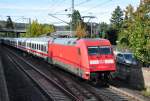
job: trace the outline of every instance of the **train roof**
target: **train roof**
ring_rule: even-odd
[[[105,39],[97,38],[80,38],[82,39],[76,38],[60,38],[46,37],[38,37],[36,38],[5,38],[9,40],[9,39],[12,40],[17,40],[22,42],[27,41],[25,42],[39,43],[46,43],[50,42],[58,44],[69,45],[76,45],[76,43],[82,41],[87,42],[100,41],[104,41],[104,43],[107,42],[105,43],[109,43],[109,40]]]
[[[78,42],[76,41],[84,41],[86,42],[91,41],[89,42],[94,41],[104,41],[108,42],[110,41],[106,39],[96,38],[80,38],[82,39],[76,38],[58,38],[54,39],[53,43],[67,45],[74,45]]]
[[[45,38],[30,38],[26,41],[35,41],[38,42],[36,41],[44,42],[48,42],[49,40],[53,40],[53,38],[49,38],[43,37]]]
[[[77,40],[79,39],[77,38],[57,38],[55,39],[54,39],[53,43],[59,44],[70,45],[75,45]]]

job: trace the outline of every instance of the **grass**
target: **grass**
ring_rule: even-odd
[[[145,90],[141,92],[143,93],[142,94],[147,97],[150,97],[150,91]]]

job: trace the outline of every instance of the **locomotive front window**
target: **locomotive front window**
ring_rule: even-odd
[[[99,48],[97,47],[88,47],[88,54],[91,55],[95,55],[99,53]]]
[[[104,54],[104,55],[111,54],[112,54],[112,51],[110,47],[108,47],[102,46],[104,47],[98,46],[100,47],[96,46],[90,46],[92,47],[88,47],[88,54],[91,55]]]
[[[99,47],[99,50],[100,54],[107,54],[105,55],[109,54],[112,54],[111,48],[109,47]]]

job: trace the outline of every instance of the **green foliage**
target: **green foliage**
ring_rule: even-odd
[[[111,26],[109,28],[107,34],[108,32],[108,38],[111,42],[111,43],[115,45],[118,38],[118,35],[120,31],[121,33],[121,29],[123,21],[123,12],[119,6],[117,6],[117,8],[113,11],[111,19],[110,18]]]
[[[109,27],[108,32],[107,30],[106,35],[107,39],[109,39],[111,43],[111,44],[116,45],[116,41],[118,37],[118,30],[112,27]]]
[[[99,24],[98,30],[100,33],[99,32],[99,37],[104,38],[108,37],[106,35],[106,34],[108,30],[108,24],[104,22],[103,22]]]
[[[119,6],[117,6],[117,8],[113,11],[112,16],[110,22],[111,20],[111,23],[112,27],[119,30],[121,27],[123,19],[123,12]]]
[[[134,20],[134,10],[132,6],[133,5],[130,5],[126,7],[125,14],[125,18],[124,18],[121,30],[118,36],[119,36],[118,39],[120,43],[121,44],[125,46],[128,46],[129,44],[129,39],[130,35],[133,31],[134,30],[133,26]]]
[[[123,22],[122,30],[119,37],[120,43],[121,45],[125,44],[131,48],[134,53],[136,57],[144,63],[150,63],[150,14],[150,1],[146,0],[142,1],[136,11],[134,13],[133,7],[130,5],[127,7],[125,13],[126,13],[125,18]],[[123,39],[125,39],[127,40],[123,42]]]
[[[37,20],[36,20],[32,22],[31,26],[28,26],[27,33],[23,34],[22,37],[36,37],[40,36],[44,34],[48,34],[47,35],[50,33],[55,31],[55,29],[53,25],[43,24],[39,24]]]
[[[72,23],[71,21],[72,26],[72,30],[75,31],[77,27],[79,22],[82,22],[81,17],[81,16],[78,10],[74,10],[73,14],[72,15]]]

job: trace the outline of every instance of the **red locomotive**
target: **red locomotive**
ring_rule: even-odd
[[[111,45],[109,41],[105,39],[96,38],[96,39],[85,38],[81,39],[75,38],[6,38],[2,40],[4,43],[20,49],[27,52],[35,55],[39,57],[43,58],[50,63],[55,65],[59,65],[59,67],[76,75],[82,78],[87,80],[92,79],[102,79],[108,80],[109,77],[111,72],[114,72],[116,69],[114,56],[113,51]]]

